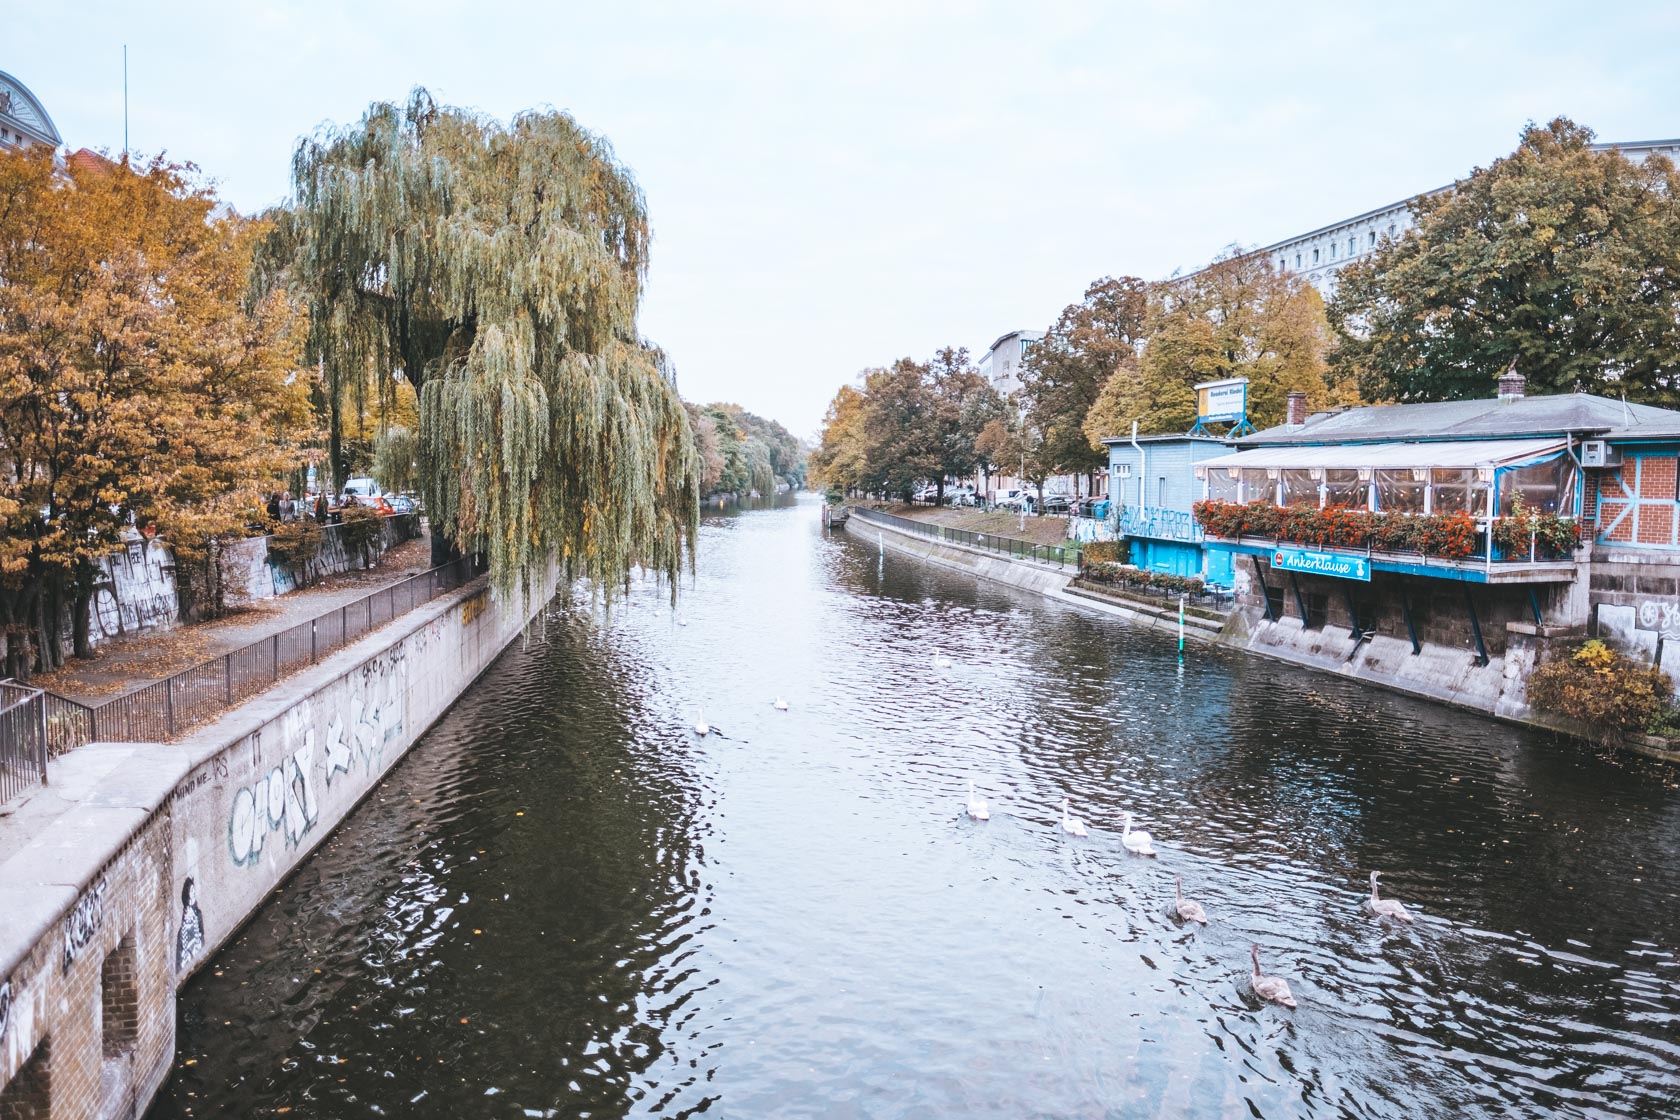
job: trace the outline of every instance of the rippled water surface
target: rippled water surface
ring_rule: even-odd
[[[879,551],[866,525],[826,538],[809,503],[706,520],[698,575],[675,615],[651,583],[610,612],[561,604],[506,654],[183,995],[177,1070],[152,1115],[455,1116],[996,1117],[1665,1116],[1680,1112],[1680,797],[1671,772],[1243,655],[1193,647],[1181,660],[1169,639]],[[1246,985],[1251,944],[1300,997],[1297,1011],[1255,1004]],[[1374,920],[1363,904],[1370,869],[1420,917],[1409,927]],[[1180,928],[1166,915],[1176,874],[1211,914],[1208,928]],[[1130,856],[1119,843],[1123,810],[1156,835],[1157,859]],[[971,777],[992,802],[987,824],[961,814]],[[1091,829],[1085,841],[1059,831],[1063,795]],[[697,706],[723,733],[699,740],[689,732]]]

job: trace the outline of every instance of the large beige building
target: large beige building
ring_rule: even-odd
[[[1305,277],[1327,297],[1333,292],[1336,272],[1349,263],[1373,252],[1384,239],[1396,237],[1412,226],[1408,198],[1257,249],[1257,253],[1269,256],[1279,268]],[[1680,139],[1598,144],[1594,150],[1618,150],[1631,159],[1640,161],[1657,152],[1680,163]],[[1435,194],[1454,189],[1449,184],[1423,194]]]
[[[55,149],[62,143],[61,137],[44,107],[31,91],[10,74],[0,71],[0,149],[26,148],[38,144],[44,144]]]

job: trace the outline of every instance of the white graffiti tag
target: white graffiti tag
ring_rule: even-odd
[[[288,846],[295,846],[317,821],[319,809],[311,778],[315,749],[311,732],[305,744],[252,785],[237,791],[229,815],[228,832],[230,856],[237,866],[250,866],[258,860],[269,832],[280,830]]]
[[[1638,605],[1639,629],[1656,630],[1666,633],[1673,633],[1680,630],[1680,602],[1660,601],[1644,601]]]

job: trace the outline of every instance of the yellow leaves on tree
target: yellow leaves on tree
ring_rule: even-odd
[[[308,379],[296,371],[297,315],[285,297],[275,294],[248,308],[243,303],[256,228],[219,205],[213,193],[195,184],[192,167],[157,161],[137,167],[82,155],[58,170],[48,150],[0,154],[0,388],[0,624],[5,627],[7,671],[16,674],[58,662],[60,618],[71,607],[78,655],[86,655],[87,606],[99,556],[118,548],[128,526],[156,526],[180,546],[241,530],[261,489],[272,486],[290,444],[309,433]]]

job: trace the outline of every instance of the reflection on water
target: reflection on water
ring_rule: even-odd
[[[1164,638],[878,551],[872,537],[824,534],[811,502],[707,517],[700,568],[679,625],[651,584],[605,615],[562,604],[512,648],[183,996],[178,1070],[152,1115],[447,1116],[1202,1116],[1673,1115],[1680,1041],[1680,801],[1670,772],[1226,651],[1192,648],[1182,659]],[[1255,1005],[1246,983],[1250,944],[1301,999],[1296,1012]],[[1371,868],[1419,917],[1412,926],[1374,922],[1362,905]],[[1167,913],[1175,873],[1212,917],[1207,929],[1177,927]],[[1158,859],[1130,857],[1118,842],[1123,810],[1154,834]],[[971,777],[992,802],[987,824],[961,814]],[[1092,831],[1078,842],[1056,828],[1063,795]],[[722,733],[699,740],[687,731],[699,707]]]

